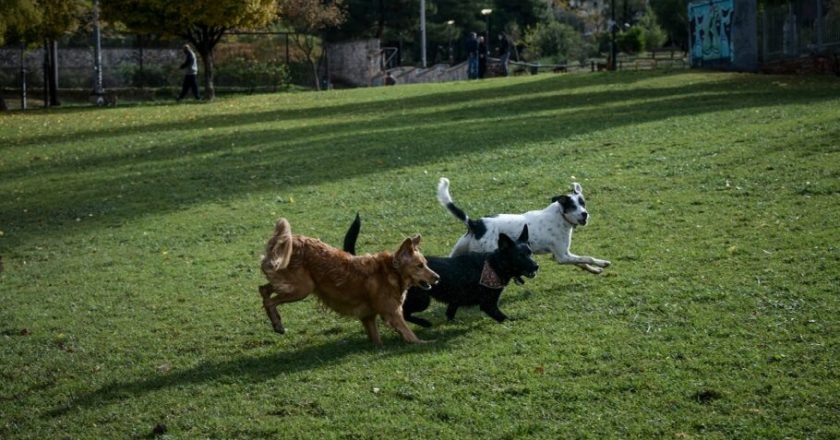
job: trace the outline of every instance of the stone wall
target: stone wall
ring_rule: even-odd
[[[374,78],[381,71],[380,62],[381,58],[380,43],[378,39],[369,39],[329,44],[327,47],[328,69],[329,78],[332,83],[357,87],[371,86]]]

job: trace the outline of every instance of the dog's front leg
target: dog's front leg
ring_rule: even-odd
[[[383,317],[386,322],[399,333],[406,342],[413,343],[423,343],[428,342],[418,338],[407,325],[400,312],[397,313],[390,313]]]
[[[447,306],[446,313],[445,311],[446,316],[449,321],[453,321],[455,318],[456,313],[459,307],[458,305],[451,303]]]
[[[499,298],[501,294],[501,290],[485,296],[484,302],[483,300],[479,306],[480,308],[486,314],[495,320],[500,323],[504,321],[509,318],[498,308]]]
[[[608,267],[611,263],[606,260],[602,260],[587,256],[580,256],[565,252],[558,253],[554,253],[553,255],[556,261],[561,264],[572,264],[577,265],[583,269],[595,274],[600,274],[603,267]],[[592,265],[598,266],[600,267],[592,267]]]
[[[267,314],[272,324],[274,331],[280,334],[285,333],[285,329],[282,323],[282,321],[277,310],[277,306],[280,302],[276,296],[273,300],[271,296],[275,291],[271,283],[259,286],[259,291],[263,299],[263,304]]]

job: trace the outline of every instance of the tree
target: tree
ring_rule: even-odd
[[[43,42],[48,61],[45,65],[45,91],[49,91],[48,104],[59,105],[57,67],[57,49],[56,40],[68,33],[77,30],[84,15],[91,7],[86,0],[1,0],[0,5],[0,45],[7,39],[28,43]],[[5,102],[0,98],[0,106],[5,106]]]
[[[347,18],[342,8],[342,0],[326,3],[320,0],[283,0],[279,8],[279,13],[283,22],[293,30],[292,40],[305,56],[307,62],[312,70],[314,83],[316,90],[320,90],[320,83],[317,69],[315,52],[318,47],[318,42],[324,40],[323,33],[326,29],[339,26]]]
[[[570,25],[553,20],[545,24],[539,23],[535,26],[527,29],[524,39],[526,50],[526,57],[532,60],[537,60],[547,57],[552,57],[557,63],[568,63],[572,61],[584,61],[589,48],[579,32]]]
[[[681,47],[684,51],[688,49],[688,0],[651,0],[649,4],[658,18],[661,25],[667,34],[670,44]]]
[[[45,68],[46,72],[45,88],[49,90],[49,105],[60,105],[58,94],[58,66],[57,61],[58,57],[57,40],[66,34],[73,32],[78,29],[82,21],[82,17],[90,10],[90,3],[84,0],[35,0],[43,16],[40,23],[36,28],[35,32],[44,42],[44,47],[47,55],[45,59]]]
[[[635,26],[637,26],[642,29],[642,38],[644,42],[644,47],[648,50],[656,49],[662,46],[667,38],[667,36],[663,30],[659,25],[655,12],[649,6],[645,9],[645,13]]]
[[[2,0],[0,3],[0,46],[5,45],[7,41],[25,41],[24,35],[28,30],[40,25],[41,19],[41,11],[33,0]],[[0,111],[7,111],[8,108],[2,94],[0,94]]]
[[[203,63],[205,96],[208,100],[215,98],[215,89],[213,81],[213,71],[214,65],[213,54],[215,47],[225,33],[232,29],[244,29],[257,28],[265,25],[276,18],[277,6],[276,0],[201,0],[179,1],[157,0],[102,0],[102,14],[109,20],[122,22],[134,32],[147,33],[161,33],[170,37],[179,37],[191,43],[199,53]]]

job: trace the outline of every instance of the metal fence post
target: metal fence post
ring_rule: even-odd
[[[26,77],[25,54],[25,43],[21,42],[20,57],[21,88],[21,110],[27,110],[26,81]]]
[[[822,52],[823,40],[823,21],[822,0],[815,0],[816,4],[816,32],[817,36],[816,41],[816,46],[817,52]]]
[[[767,15],[766,4],[762,9],[761,15],[762,25],[762,55],[761,60],[763,63],[768,61],[768,32]]]

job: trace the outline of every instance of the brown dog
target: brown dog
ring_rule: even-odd
[[[354,256],[326,244],[317,239],[299,235],[292,235],[290,225],[284,217],[277,221],[273,236],[269,239],[261,267],[269,282],[259,288],[266,311],[275,331],[281,334],[285,331],[276,305],[300,300],[314,292],[323,304],[340,314],[360,319],[370,340],[377,345],[382,345],[375,318],[378,314],[408,342],[422,342],[408,327],[403,319],[402,306],[408,288],[416,286],[427,290],[440,279],[438,275],[427,267],[425,259],[417,249],[421,236],[406,239],[396,253],[382,252],[374,255]]]

